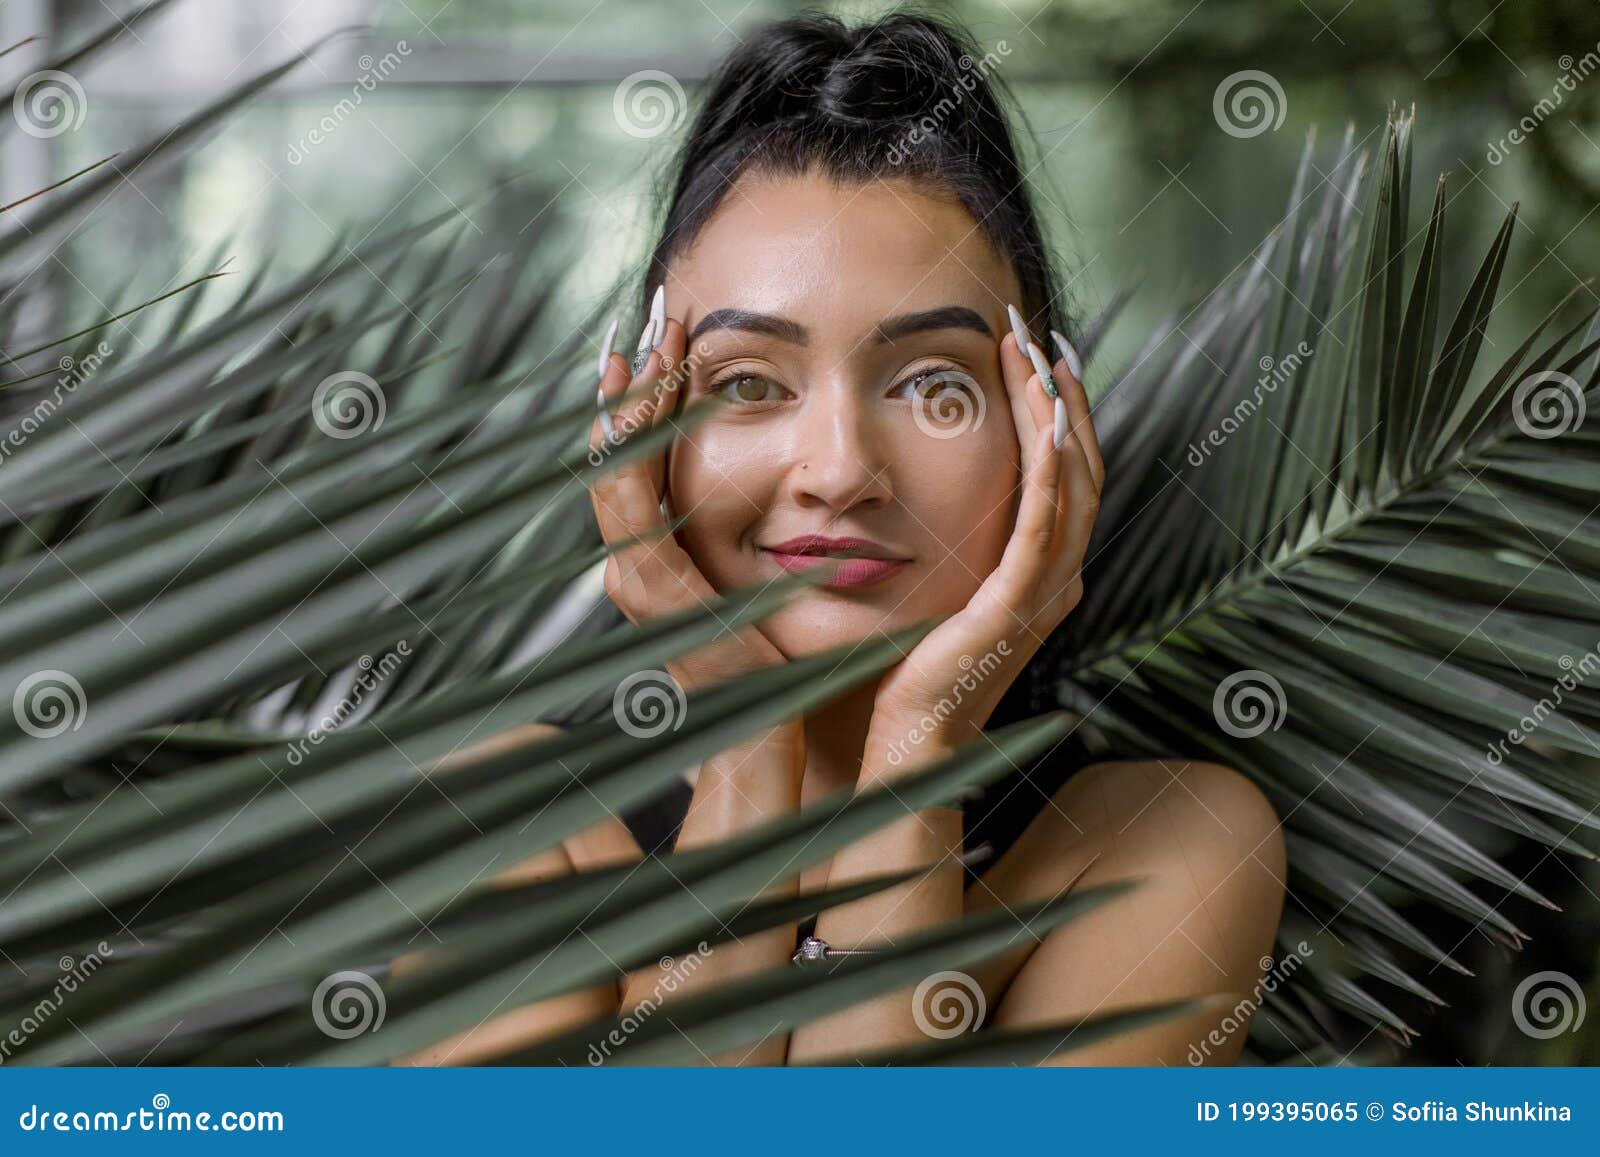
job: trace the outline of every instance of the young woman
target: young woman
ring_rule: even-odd
[[[724,751],[699,767],[675,843],[682,850],[722,840],[830,793],[881,787],[980,735],[1000,698],[1082,596],[1080,573],[1105,473],[1067,321],[986,57],[965,35],[926,17],[900,14],[851,30],[829,16],[784,20],[745,40],[716,75],[686,142],[649,274],[654,304],[634,364],[612,350],[614,322],[601,350],[596,447],[701,404],[722,403],[659,459],[613,470],[592,491],[601,533],[612,543],[662,528],[665,514],[690,516],[678,535],[614,554],[604,571],[608,596],[635,623],[702,603],[721,592],[814,566],[819,580],[773,617],[669,666],[685,690],[931,618],[940,623],[878,682]],[[1283,897],[1284,857],[1277,816],[1247,779],[1215,763],[1167,761],[1096,764],[1076,770],[1011,844],[970,873],[958,859],[974,817],[950,807],[914,812],[774,890],[791,894],[901,869],[940,865],[917,881],[820,914],[813,929],[782,928],[722,945],[670,987],[680,994],[788,963],[806,932],[833,948],[872,948],[979,909],[1011,908],[1103,880],[1142,878],[1140,888],[1041,939],[1020,925],[1016,948],[972,973],[989,1025],[1020,1028],[1176,997],[1250,991],[1271,948]],[[878,998],[715,1062],[766,1064],[849,1057],[926,1040],[909,990]],[[427,1063],[469,1062],[660,995],[654,966],[612,985],[513,1011],[416,1058]],[[1193,1053],[1221,1019],[1205,1010],[1059,1057],[1066,1064],[1180,1064],[1193,1054],[1226,1063],[1238,1056],[1244,1029]],[[524,867],[525,879],[638,859],[642,852],[626,825],[615,820]]]

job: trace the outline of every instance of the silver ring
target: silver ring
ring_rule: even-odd
[[[794,964],[804,964],[820,960],[851,956],[876,954],[876,950],[864,949],[842,949],[832,947],[824,941],[814,936],[806,936],[791,959]]]

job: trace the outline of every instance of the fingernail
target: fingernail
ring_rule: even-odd
[[[1058,450],[1063,443],[1068,429],[1068,412],[1063,399],[1057,396],[1054,405],[1054,445]]]
[[[664,302],[664,285],[656,287],[648,317],[638,340],[631,367],[634,374],[638,374],[644,367],[648,360],[649,352],[659,345],[664,336],[665,325]]]
[[[664,283],[658,286],[653,297],[650,313],[651,339],[649,344],[652,349],[659,346],[665,335],[665,310]]]
[[[1031,341],[1031,337],[1020,313],[1013,305],[1007,304],[1008,315],[1013,334],[1019,351],[1025,351]]]
[[[664,285],[658,286],[653,297],[649,315],[638,340],[635,353],[631,362],[631,371],[637,375],[644,367],[648,360],[649,352],[659,345],[664,336],[665,323],[664,304]]]
[[[1042,351],[1036,344],[1030,341],[1027,346],[1026,350],[1034,369],[1040,380],[1042,388],[1049,398],[1058,398],[1059,392],[1053,378],[1049,363]]]
[[[598,417],[602,432],[607,441],[615,441],[615,436],[614,426],[606,405],[606,399],[603,391],[597,391],[597,407]]]
[[[609,357],[613,349],[614,340],[618,327],[618,320],[613,317],[601,343],[601,347],[597,361],[597,375],[603,379],[607,371],[609,362]]]
[[[1081,383],[1083,379],[1082,361],[1075,348],[1065,336],[1055,330],[1051,330],[1051,335],[1060,353],[1073,377]]]
[[[642,354],[646,353],[653,347],[654,343],[656,320],[653,308],[644,325],[636,344],[635,354]]]

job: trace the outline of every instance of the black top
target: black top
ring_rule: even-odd
[[[1044,806],[1067,776],[1065,766],[1059,765],[1015,771],[979,792],[961,805],[964,817],[964,848],[969,852],[987,845],[990,853],[967,865],[968,886],[1001,857]],[[666,855],[672,850],[693,794],[693,787],[685,780],[677,779],[660,794],[620,817],[646,854]],[[815,916],[802,922],[797,935],[802,939],[814,932]]]

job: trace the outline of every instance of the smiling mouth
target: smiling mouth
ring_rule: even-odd
[[[803,572],[831,566],[832,573],[819,579],[818,585],[830,588],[850,588],[870,586],[885,581],[909,565],[911,559],[894,557],[878,544],[862,539],[840,539],[809,535],[794,538],[770,547],[761,547],[786,572]]]

